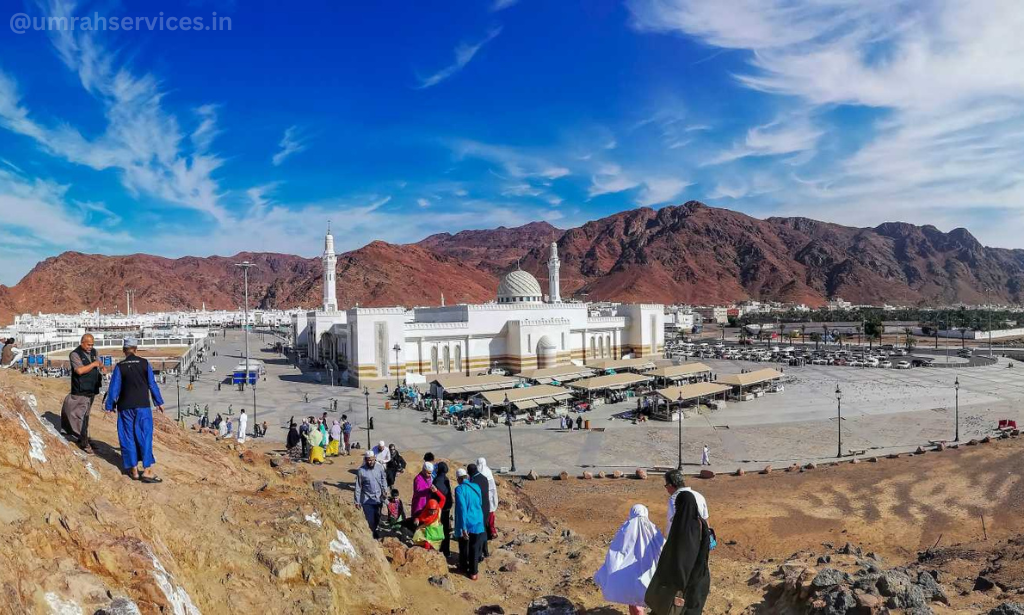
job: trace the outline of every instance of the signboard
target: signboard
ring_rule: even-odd
[[[237,385],[242,383],[245,378],[245,372],[234,372],[232,379],[232,383]],[[252,385],[256,385],[258,374],[255,372],[249,372],[248,383]]]
[[[112,366],[112,357],[110,356],[103,356],[102,358],[104,367],[108,367]]]

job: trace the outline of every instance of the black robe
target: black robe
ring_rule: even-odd
[[[291,449],[301,444],[301,438],[295,424],[292,424],[289,429],[286,442],[286,448]]]
[[[694,496],[690,492],[680,491],[676,498],[676,512],[672,522],[670,532],[659,559],[658,564],[645,596],[645,601],[651,611],[651,615],[701,615],[710,590],[710,575],[708,564],[710,534],[699,514]],[[683,596],[685,603],[683,607],[674,606],[674,601],[677,595]]]

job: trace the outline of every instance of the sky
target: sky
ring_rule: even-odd
[[[1024,13],[1017,0],[714,0],[295,0],[289,3],[230,0],[6,0],[0,35],[0,283],[13,285],[40,260],[67,250],[111,254],[208,255],[260,250],[317,256],[328,219],[340,250],[354,249],[376,239],[405,244],[439,232],[546,221],[564,229],[635,207],[662,207],[695,199],[760,217],[797,215],[865,227],[896,220],[950,229],[966,226],[986,245],[1024,249]],[[94,18],[72,31],[48,18]],[[168,28],[201,17],[208,30]],[[130,18],[132,30],[108,24]]]

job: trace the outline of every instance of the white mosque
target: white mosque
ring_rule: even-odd
[[[591,360],[656,356],[664,351],[664,307],[659,304],[597,304],[561,301],[559,285],[559,262],[556,242],[552,242],[548,266],[548,292],[545,296],[536,278],[518,267],[501,278],[495,302],[410,308],[400,307],[337,309],[335,243],[329,227],[325,240],[322,308],[293,318],[293,333],[296,347],[306,349],[309,357],[333,367],[349,384],[357,386],[379,380],[401,378],[411,372],[427,376],[449,374],[475,375],[491,368],[504,368],[516,373],[529,369],[550,367],[571,363],[582,365]]]

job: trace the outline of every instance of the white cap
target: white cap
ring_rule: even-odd
[[[365,457],[366,459],[370,459],[375,458],[375,455],[372,450],[367,450],[365,453]]]
[[[429,472],[433,472],[434,468],[434,464],[430,462],[424,462],[423,467],[423,469]]]
[[[457,478],[464,477],[468,477],[468,475],[467,471],[463,468],[458,468],[456,472],[456,476]]]

